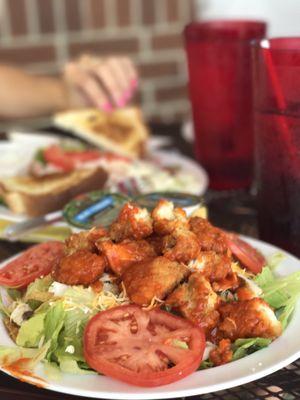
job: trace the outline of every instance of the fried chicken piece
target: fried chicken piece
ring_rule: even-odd
[[[148,305],[154,297],[158,298],[162,300],[186,277],[188,276],[189,272],[188,268],[183,265],[163,257],[157,257],[153,259],[142,263],[137,263],[126,269],[122,277],[123,282],[128,296],[135,303],[141,305]]]
[[[206,219],[199,217],[192,217],[189,222],[190,230],[195,233],[199,241],[202,250],[207,251],[211,250],[217,253],[230,254],[227,243],[226,234],[220,229],[210,224]]]
[[[132,203],[127,203],[122,209],[117,220],[111,225],[109,233],[112,240],[118,242],[127,239],[133,239],[137,240],[145,238],[151,235],[153,231],[152,222],[150,215],[147,210],[148,209],[138,207],[138,206]]]
[[[92,253],[85,249],[80,249],[73,253],[64,257],[54,271],[53,276],[56,281],[69,285],[82,285],[87,286],[94,282],[101,276],[104,271],[106,265],[106,261],[104,256]]]
[[[251,291],[248,287],[244,286],[237,288],[236,294],[239,301],[244,300],[249,300],[256,297],[253,291]]]
[[[190,276],[187,282],[181,285],[172,293],[167,297],[166,304],[179,311],[181,315],[203,328],[207,334],[217,325],[219,318],[219,314],[217,310],[219,303],[219,299],[217,295],[213,290],[208,280],[199,272],[193,272]]]
[[[103,237],[108,236],[108,232],[102,227],[97,227],[99,228],[94,228],[90,230],[72,234],[70,237],[65,240],[65,254],[70,255],[76,251],[84,249],[91,252],[96,252],[96,247],[95,242]]]
[[[179,229],[188,229],[188,220],[186,214],[184,210],[180,208],[174,208],[174,204],[166,200],[162,199],[158,203],[156,207],[153,210],[151,215],[153,220],[153,228],[155,233],[162,236],[170,234],[175,230]]]
[[[232,288],[237,288],[239,284],[238,277],[233,271],[231,266],[232,262],[231,258],[226,254],[219,254],[212,251],[201,251],[196,259],[189,263],[189,267],[193,270],[199,271],[209,280],[213,287],[214,291],[221,291],[226,290]]]
[[[192,260],[196,258],[200,252],[200,248],[198,240],[195,234],[190,231],[185,229],[177,228],[173,233],[162,238],[162,251],[165,257],[169,258],[170,260],[184,263],[188,263]]]
[[[214,349],[210,352],[209,357],[210,361],[216,366],[223,365],[231,361],[233,356],[233,352],[231,348],[231,341],[228,339],[222,339],[219,343],[217,348]]]
[[[114,243],[110,240],[105,240],[97,243],[97,246],[101,253],[106,257],[108,266],[116,275],[120,275],[124,272],[126,268],[137,262],[141,262],[156,256],[156,253],[153,247],[145,240],[131,241],[133,240],[125,240],[120,243]]]
[[[221,322],[218,327],[220,335],[233,341],[239,338],[261,337],[274,339],[280,335],[282,330],[281,324],[277,319],[274,312],[266,302],[259,298],[253,298],[253,299],[223,304],[219,309],[221,317]]]
[[[163,242],[162,237],[154,233],[152,235],[147,238],[147,242],[151,245],[155,252],[157,256],[159,256],[163,255],[163,252],[165,245]]]

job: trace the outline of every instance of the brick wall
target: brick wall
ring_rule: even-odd
[[[189,110],[186,89],[185,55],[183,51],[181,34],[184,25],[193,18],[194,0],[2,0],[2,19],[0,25],[0,62],[8,62],[16,64],[36,73],[58,74],[62,65],[68,58],[75,58],[82,53],[108,54],[115,53],[128,53],[138,65],[142,79],[141,89],[138,98],[147,116],[152,119],[174,120],[183,117]]]

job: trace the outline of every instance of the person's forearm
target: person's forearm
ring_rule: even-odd
[[[33,117],[52,114],[51,113],[65,109],[68,105],[67,91],[64,82],[58,78],[33,76],[26,73],[19,69],[8,66],[0,65],[0,118],[5,119]]]

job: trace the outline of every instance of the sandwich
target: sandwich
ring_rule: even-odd
[[[61,129],[66,130],[83,139],[103,149],[125,156],[133,158],[138,158],[142,156],[145,150],[145,147],[148,136],[148,130],[143,120],[141,112],[138,108],[134,107],[118,109],[111,113],[107,113],[97,109],[88,109],[68,111],[59,113],[54,116],[54,125]]]
[[[24,214],[31,217],[42,215],[60,209],[69,201],[79,194],[95,190],[102,189],[107,179],[107,173],[103,168],[99,167],[92,168],[80,169],[65,173],[49,175],[41,177],[25,176],[20,176],[0,179],[0,196],[11,211],[17,214]]]

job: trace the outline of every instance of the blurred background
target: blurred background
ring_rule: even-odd
[[[195,3],[191,0],[47,0],[2,0],[2,19],[0,25],[0,61],[14,64],[25,67],[28,71],[41,74],[57,74],[65,62],[84,53],[91,53],[100,55],[117,54],[128,54],[137,63],[142,79],[139,95],[137,101],[141,102],[147,118],[158,120],[181,120],[189,110],[186,87],[185,59],[183,51],[181,34],[184,25],[193,18]]]
[[[0,62],[21,66],[34,73],[55,75],[59,73],[63,64],[69,59],[73,59],[83,53],[91,53],[101,55],[114,54],[129,54],[137,64],[142,80],[136,101],[141,103],[147,119],[169,122],[184,120],[189,115],[190,109],[186,87],[186,77],[185,58],[181,34],[185,24],[193,19],[227,18],[234,17],[257,17],[267,20],[270,25],[269,34],[274,35],[290,35],[299,33],[300,4],[297,0],[200,0],[0,0],[1,7],[0,40]]]

